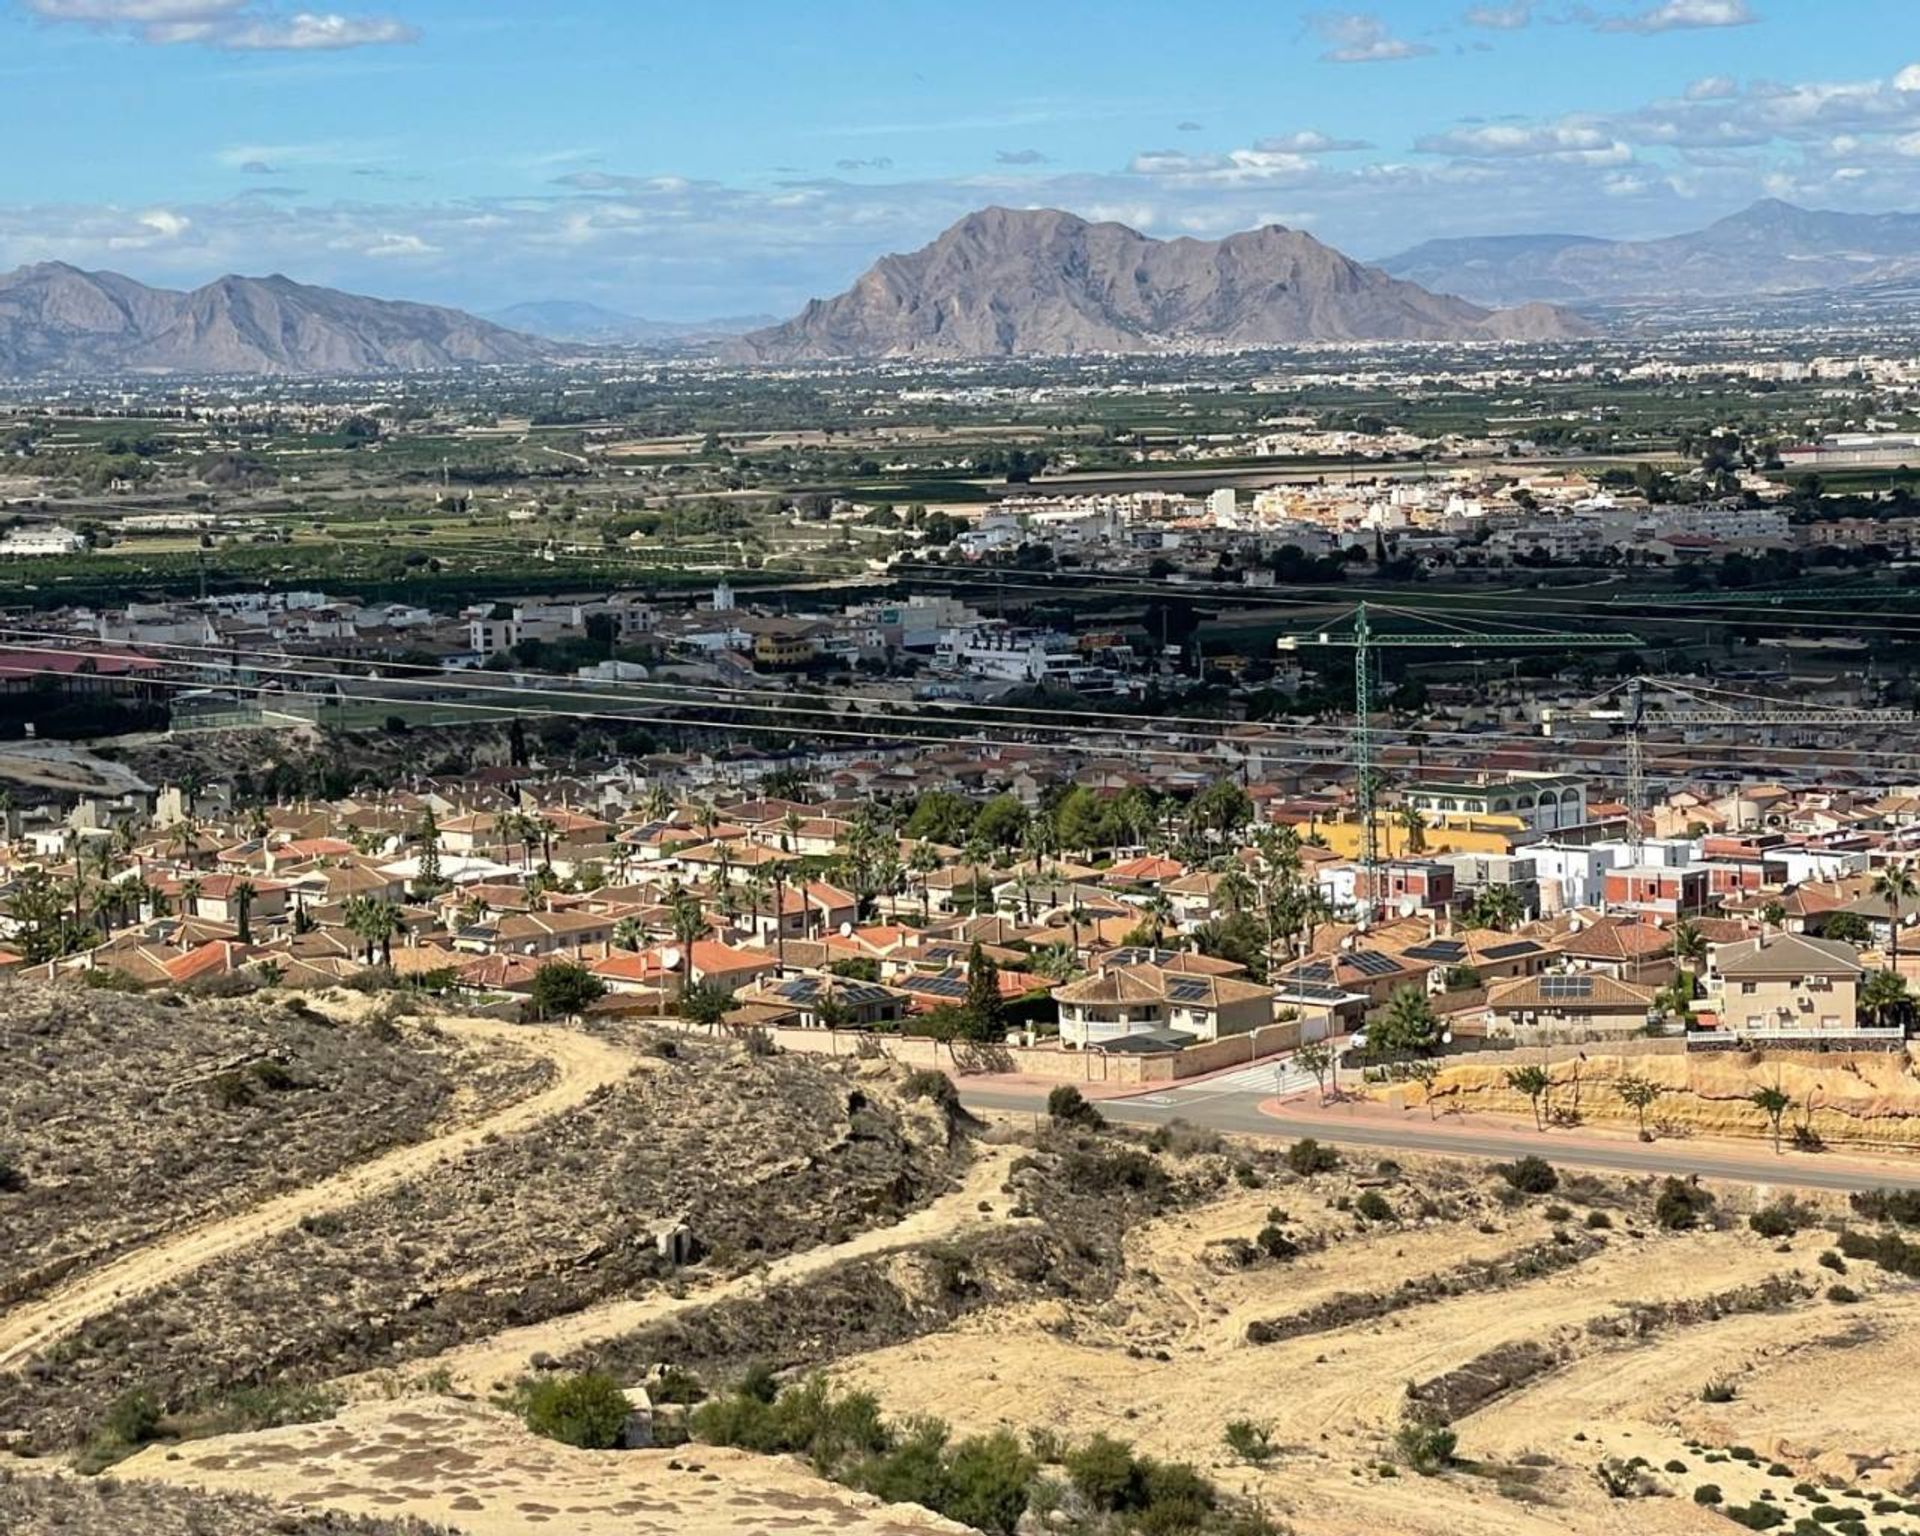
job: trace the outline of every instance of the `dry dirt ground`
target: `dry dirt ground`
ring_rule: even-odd
[[[11,1536],[264,1536],[447,1536],[442,1528],[411,1520],[363,1518],[324,1510],[295,1514],[248,1494],[213,1494],[155,1483],[94,1480],[0,1466],[0,1530]]]
[[[170,1414],[193,1411],[259,1384],[314,1385],[407,1362],[593,1307],[731,1279],[790,1253],[841,1243],[895,1222],[948,1189],[965,1157],[944,1110],[898,1094],[898,1073],[885,1064],[758,1056],[741,1048],[681,1040],[671,1059],[605,1034],[448,1019],[440,1027],[548,1054],[560,1069],[554,1086],[475,1125],[135,1253],[34,1304],[0,1314],[0,1364],[26,1367],[0,1379],[0,1422],[47,1450],[84,1437],[121,1394],[144,1389]],[[681,1221],[701,1251],[697,1267],[677,1270],[656,1251],[656,1231]]]
[[[847,1533],[851,1536],[898,1536],[963,1529],[914,1506],[888,1506],[815,1477],[797,1462],[700,1447],[648,1453],[586,1453],[533,1437],[497,1409],[445,1399],[356,1404],[330,1422],[192,1443],[171,1458],[157,1446],[115,1469],[115,1479],[151,1479],[216,1491],[241,1491],[349,1513],[416,1516],[448,1523],[471,1536],[749,1536],[753,1533]]]
[[[487,1116],[219,1218],[189,1228],[86,1271],[54,1291],[0,1313],[0,1371],[17,1369],[109,1312],[143,1308],[155,1291],[190,1281],[217,1261],[239,1253],[243,1264],[283,1233],[343,1207],[374,1199],[496,1139],[536,1127],[629,1076],[639,1059],[618,1047],[570,1031],[502,1024],[496,1021],[449,1018],[435,1026],[449,1037],[513,1053],[530,1052],[544,1057],[555,1070],[552,1084]]]
[[[125,996],[83,986],[0,982],[0,1041],[8,1066],[0,1076],[0,1158],[13,1172],[0,1183],[0,1307],[38,1295],[75,1270],[91,1268],[173,1230],[252,1206],[274,1192],[302,1189],[337,1172],[474,1118],[539,1089],[553,1070],[543,1055],[405,1018],[396,1019],[361,995],[345,993],[309,1002],[264,996],[225,1000]]]
[[[1310,1536],[1371,1532],[1432,1536],[1533,1536],[1533,1532],[1712,1531],[1736,1528],[1692,1499],[1696,1486],[1718,1484],[1728,1504],[1748,1503],[1767,1487],[1793,1518],[1814,1508],[1792,1491],[1802,1481],[1861,1490],[1860,1507],[1914,1503],[1914,1515],[1872,1514],[1872,1530],[1920,1530],[1920,1406],[1902,1386],[1920,1364],[1920,1287],[1856,1262],[1847,1278],[1864,1299],[1843,1307],[1824,1298],[1836,1276],[1816,1263],[1829,1234],[1807,1229],[1783,1246],[1730,1221],[1725,1230],[1665,1234],[1650,1222],[1645,1188],[1584,1178],[1577,1193],[1604,1202],[1609,1230],[1589,1230],[1582,1207],[1558,1194],[1504,1207],[1484,1170],[1437,1162],[1414,1165],[1381,1187],[1397,1219],[1364,1223],[1329,1204],[1361,1192],[1346,1172],[1244,1192],[1145,1224],[1126,1240],[1127,1275],[1106,1305],[1081,1309],[1046,1300],[978,1310],[943,1332],[838,1361],[834,1376],[876,1393],[892,1412],[940,1414],[962,1431],[1047,1426],[1079,1438],[1101,1430],[1198,1466]],[[1413,1392],[1450,1407],[1464,1466],[1427,1479],[1395,1466],[1393,1438]],[[1302,1252],[1292,1259],[1223,1265],[1224,1243],[1253,1238],[1277,1207]],[[1263,1425],[1276,1450],[1264,1467],[1229,1453],[1222,1433],[1234,1419]],[[1700,1400],[1712,1380],[1735,1387],[1730,1404]],[[1723,1207],[1752,1206],[1752,1191],[1727,1190]],[[1265,1324],[1277,1343],[1250,1342],[1253,1324]]]

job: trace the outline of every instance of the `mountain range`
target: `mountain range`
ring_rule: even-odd
[[[1699,230],[1656,239],[1634,241],[1551,234],[1474,237],[1428,241],[1379,262],[1382,270],[1425,287],[1487,304],[1693,298],[1725,299],[1839,288],[1911,278],[1920,272],[1920,213],[1856,214],[1806,209],[1775,199],[1765,199]]]
[[[688,346],[732,337],[773,323],[777,317],[765,314],[685,322],[662,321],[638,317],[588,302],[564,300],[525,302],[485,315],[487,320],[508,329],[558,342],[595,345]]]
[[[145,373],[236,374],[370,373],[432,370],[472,364],[537,363],[557,352],[552,345],[450,308],[362,297],[297,283],[278,275],[260,279],[226,276],[190,292],[150,287],[113,272],[85,272],[63,263],[41,263],[0,276],[0,375]]]
[[[1154,239],[1116,222],[1091,222],[1060,210],[987,209],[968,215],[917,252],[884,256],[839,297],[815,301],[786,323],[750,333],[730,350],[738,358],[768,362],[911,356],[961,357],[1158,351],[1209,345],[1248,347],[1314,342],[1552,339],[1586,334],[1585,322],[1545,305],[1498,313],[1457,298],[1442,296],[1359,263],[1299,231],[1272,225],[1215,241]]]

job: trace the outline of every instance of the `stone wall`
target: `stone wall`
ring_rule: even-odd
[[[1446,1059],[1432,1089],[1437,1110],[1482,1111],[1531,1119],[1534,1106],[1506,1082],[1506,1071],[1529,1065],[1549,1066],[1555,1086],[1542,1100],[1543,1111],[1585,1121],[1634,1126],[1638,1118],[1614,1088],[1620,1076],[1637,1075],[1659,1084],[1664,1091],[1645,1116],[1656,1134],[1769,1139],[1770,1120],[1751,1100],[1757,1090],[1776,1086],[1793,1101],[1782,1121],[1787,1136],[1802,1125],[1829,1148],[1920,1149],[1920,1083],[1912,1051],[1814,1054],[1788,1051],[1687,1052],[1676,1042],[1645,1039],[1597,1050],[1566,1047],[1477,1054],[1469,1060]],[[1418,1084],[1396,1084],[1376,1091],[1389,1102],[1420,1106],[1425,1101]]]

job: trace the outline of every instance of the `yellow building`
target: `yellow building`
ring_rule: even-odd
[[[1511,854],[1530,830],[1518,818],[1510,816],[1456,817],[1426,827],[1417,840],[1421,847],[1409,846],[1416,840],[1393,811],[1383,810],[1376,813],[1376,846],[1381,858],[1417,857],[1451,853]],[[1357,815],[1333,819],[1321,819],[1299,829],[1303,835],[1317,833],[1329,850],[1344,858],[1358,858],[1361,852],[1362,828]]]
[[[754,662],[757,667],[776,668],[792,668],[808,665],[818,655],[818,646],[810,635],[789,632],[763,631],[755,635],[753,645]]]

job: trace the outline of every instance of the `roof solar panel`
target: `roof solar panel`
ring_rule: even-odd
[[[1182,979],[1170,983],[1167,989],[1167,995],[1170,1000],[1176,1002],[1192,1002],[1205,1000],[1209,996],[1211,989],[1208,983],[1202,980]]]
[[[1407,957],[1433,963],[1453,963],[1465,957],[1465,945],[1456,940],[1430,940],[1404,952]]]
[[[952,998],[965,997],[967,984],[964,978],[944,975],[915,977],[906,984],[910,990],[927,995]]]
[[[1354,967],[1370,977],[1390,974],[1402,968],[1398,962],[1379,952],[1359,949],[1346,957]]]
[[[1533,952],[1539,947],[1531,940],[1522,939],[1509,941],[1485,948],[1481,951],[1482,957],[1490,959],[1503,959]]]
[[[1544,999],[1559,1001],[1587,999],[1593,997],[1594,979],[1591,975],[1567,974],[1540,977],[1541,994]]]

